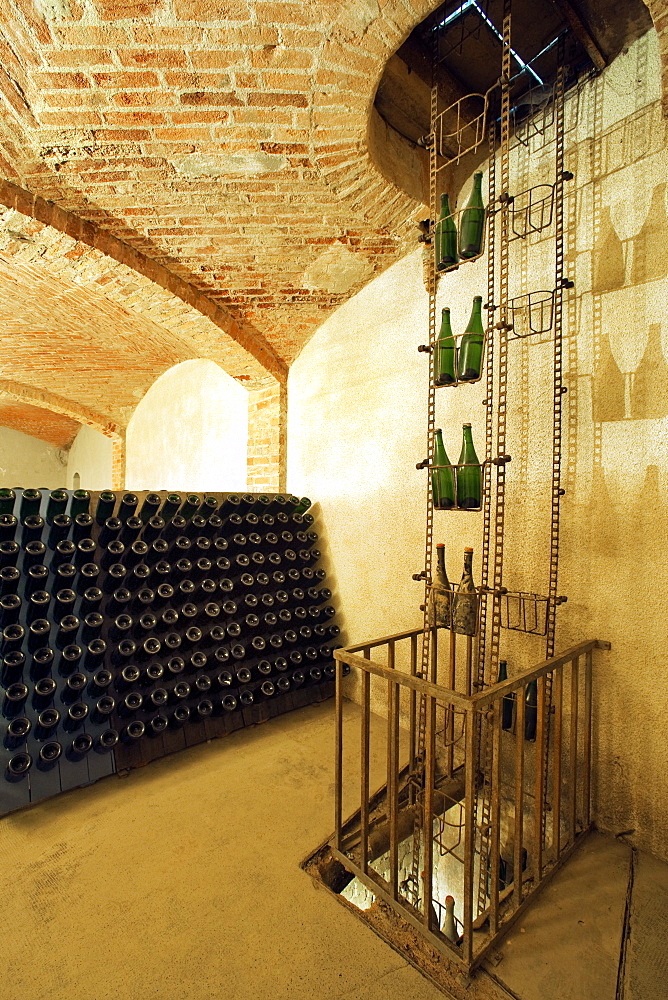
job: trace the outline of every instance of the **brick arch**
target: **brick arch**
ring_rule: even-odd
[[[351,19],[351,3],[345,4],[320,52],[314,78],[314,103],[312,119],[312,155],[324,179],[342,199],[349,201],[352,211],[361,214],[374,223],[405,237],[424,212],[424,206],[389,182],[378,167],[369,143],[369,120],[377,87],[387,61],[397,50],[415,27],[441,5],[433,0],[388,0],[376,17]],[[665,0],[643,0],[648,9],[659,38],[659,49],[662,67],[662,101],[664,116],[668,118],[668,5]]]
[[[118,424],[103,417],[88,408],[52,393],[8,379],[0,378],[0,392],[11,399],[53,412],[69,418],[80,424],[92,428],[111,440],[112,444],[112,480],[111,487],[117,489],[123,488],[125,471],[125,429]]]
[[[324,179],[342,199],[349,201],[353,212],[360,213],[375,224],[405,238],[424,213],[424,206],[400,190],[382,174],[370,149],[368,134],[370,116],[376,91],[387,61],[406,39],[415,27],[441,5],[437,0],[388,0],[374,19],[359,16],[351,19],[351,3],[345,5],[320,51],[314,77],[314,103],[312,117],[312,155]]]

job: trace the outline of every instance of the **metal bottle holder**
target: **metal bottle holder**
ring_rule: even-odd
[[[480,372],[477,378],[473,379],[462,379],[456,378],[455,381],[441,385],[434,381],[434,388],[439,389],[454,388],[463,385],[468,385],[476,383],[480,381],[483,375],[485,359],[487,355],[487,341],[488,339],[487,326],[485,326],[481,351],[481,357]],[[455,371],[458,373],[459,343],[466,334],[466,331],[452,335],[455,342]],[[434,369],[437,370],[439,366],[438,362],[439,342],[437,337],[430,349],[435,355]]]
[[[549,603],[549,597],[529,592],[513,592],[509,591],[501,595],[500,607],[501,627],[507,629],[542,636],[547,635]]]
[[[450,217],[454,222],[457,233],[457,240],[458,262],[439,268],[437,258],[439,220],[435,221],[433,229],[433,245],[435,276],[437,280],[445,274],[455,271],[461,266],[476,261],[486,252],[488,207],[478,208],[469,208],[465,207],[450,213]],[[461,217],[465,211],[482,213],[484,217],[480,252],[470,257],[461,257]]]
[[[483,470],[486,463],[469,463],[442,465],[429,464],[428,468],[431,479],[432,486],[433,506],[436,511],[469,513],[482,510],[482,504],[484,496],[484,479]],[[480,478],[480,494],[481,500],[479,505],[463,507],[459,505],[457,482],[457,470],[463,468],[475,468],[479,470]],[[438,476],[433,477],[431,473],[450,469],[453,479],[453,485],[454,505],[440,506],[444,502],[450,503],[450,497],[442,497]]]
[[[549,333],[552,329],[554,321],[554,312],[555,290],[538,290],[509,299],[508,306],[508,313],[511,329],[509,333],[509,339],[522,339],[533,335]]]
[[[534,233],[538,233],[548,228],[552,222],[553,216],[555,184],[538,184],[524,190],[512,196],[509,206],[509,215],[510,227],[509,242],[519,238],[525,238]]]

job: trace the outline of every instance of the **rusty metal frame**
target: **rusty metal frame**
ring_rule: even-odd
[[[595,640],[579,643],[505,681],[468,694],[436,682],[433,670],[430,679],[416,674],[417,643],[422,636],[431,646],[440,630],[416,628],[335,652],[336,667],[335,830],[330,842],[331,853],[376,896],[387,903],[445,957],[468,972],[480,963],[591,828],[590,797],[593,650],[610,649],[609,643]],[[464,826],[463,925],[460,942],[454,944],[441,933],[434,918],[444,902],[435,898],[433,880],[434,836],[425,837],[422,876],[422,908],[402,894],[399,879],[399,802],[411,779],[409,764],[400,764],[401,691],[416,695],[425,705],[424,802],[417,805],[431,828],[440,787],[434,768],[440,741],[436,723],[438,705],[451,705],[464,714],[465,744],[463,771]],[[552,743],[551,817],[556,831],[563,821],[568,831],[564,843],[558,837],[552,851],[544,851],[545,805],[544,785],[549,771],[537,765],[531,797],[533,814],[529,842],[525,836],[522,803],[527,792],[524,762],[528,744],[523,740],[526,687],[534,679],[539,685],[535,756],[536,763],[545,759],[546,679],[552,678],[555,707],[555,734]],[[479,794],[475,749],[477,717],[485,714],[491,735],[490,833],[489,903],[481,914],[475,909],[476,839],[476,798]],[[517,707],[514,759],[515,832],[513,882],[502,886],[499,875],[499,837],[501,804],[502,706],[504,696],[515,695]],[[341,806],[346,779],[343,766],[344,727],[343,664],[360,671],[362,686],[360,728],[361,807],[344,821]],[[369,797],[369,759],[372,676],[387,684],[387,781],[373,796]],[[373,869],[369,856],[370,811],[383,811],[389,828],[389,879]],[[398,669],[397,644],[407,642],[411,651],[408,669]],[[570,782],[567,794],[561,792],[562,748],[567,751]],[[565,718],[562,709],[564,677],[569,691],[568,740],[563,744]],[[409,713],[409,759],[414,745],[415,711]],[[531,848],[532,865],[523,873],[523,847]],[[371,649],[386,652],[386,664],[371,658]],[[347,847],[355,830],[359,835],[359,851]],[[480,933],[486,922],[488,934]]]

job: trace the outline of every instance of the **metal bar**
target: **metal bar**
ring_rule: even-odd
[[[473,694],[471,700],[475,707],[479,709],[490,703],[497,697],[510,693],[519,686],[550,672],[579,656],[584,654],[593,649],[610,649],[610,643],[595,640],[590,640],[571,647],[564,652],[520,673],[515,677],[499,683],[492,688],[479,693]]]
[[[544,761],[545,739],[545,711],[546,679],[544,675],[537,680],[536,750],[535,757],[536,770],[535,777],[534,828],[534,879],[536,885],[542,880],[545,797],[544,777],[545,773]]]
[[[465,715],[465,820],[463,915],[463,957],[466,964],[471,965],[473,954],[473,890],[475,851],[475,788],[477,767],[474,754],[475,742],[475,722],[473,709],[468,708]]]
[[[466,691],[467,696],[470,696],[472,692],[473,664],[473,637],[470,635],[466,635],[466,671],[465,675]]]
[[[367,870],[369,823],[369,773],[370,729],[370,674],[364,669],[362,676],[362,710],[361,733],[361,760],[360,764],[361,774],[361,797],[360,838],[361,862],[363,870]],[[365,653],[366,658],[370,655],[370,650],[366,648]]]
[[[416,745],[416,732],[417,692],[412,688],[409,693],[409,766],[411,773],[415,767]],[[417,633],[410,634],[410,676],[415,677],[417,669]]]
[[[425,925],[428,930],[433,930],[433,798],[435,779],[435,756],[436,700],[430,696],[427,700],[426,727],[426,748],[424,802],[424,813],[422,821],[422,828],[424,835],[424,915]]]
[[[399,688],[398,684],[388,681],[388,704],[388,768],[387,787],[390,833],[390,847],[389,851],[391,892],[395,900],[398,896],[398,849],[399,845],[397,827],[398,805],[399,736]]]
[[[341,849],[342,803],[343,768],[342,763],[343,737],[343,665],[341,661],[336,661],[335,727],[335,841],[337,848]]]
[[[336,658],[367,673],[384,678],[386,680],[394,680],[403,686],[414,690],[423,695],[430,695],[441,701],[450,700],[462,708],[467,707],[471,701],[464,696],[435,684],[418,676],[412,677],[408,674],[390,670],[385,666],[352,654],[346,654],[345,650],[336,650]]]
[[[553,775],[552,806],[553,832],[553,841],[555,860],[559,859],[561,847],[561,786],[562,768],[561,764],[562,752],[563,702],[563,667],[554,672],[552,696],[554,707]]]
[[[490,853],[491,857],[490,918],[490,933],[496,934],[499,924],[499,887],[500,865],[500,837],[501,815],[500,803],[501,783],[500,779],[502,704],[502,700],[496,700],[493,704],[493,717],[491,724],[493,729],[492,742],[491,781],[491,834]]]
[[[584,720],[584,759],[583,764],[584,768],[583,783],[583,821],[586,827],[591,822],[591,741],[592,735],[591,731],[592,725],[592,655],[590,650],[586,655],[585,664],[585,697]]]
[[[514,841],[514,908],[519,908],[522,902],[523,832],[524,780],[524,738],[525,716],[525,688],[521,687],[517,692],[516,701],[515,742],[515,804]]]
[[[571,668],[571,692],[570,743],[569,803],[569,826],[571,838],[575,840],[576,830],[577,806],[577,749],[578,735],[579,657],[575,657],[572,661]]]
[[[448,724],[445,736],[448,746],[448,773],[450,777],[454,769],[454,744],[455,722],[455,711],[453,702],[448,702]],[[456,686],[456,633],[450,629],[449,642],[449,670],[448,683],[451,690],[455,690]]]
[[[354,646],[346,647],[346,651],[350,653],[356,653],[365,649],[371,649],[388,643],[392,640],[398,641],[399,640],[413,637],[422,634],[424,627],[417,628],[389,635],[373,640],[369,640]]]

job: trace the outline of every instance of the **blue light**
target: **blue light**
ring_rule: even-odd
[[[499,40],[503,43],[503,36],[478,4],[477,0],[465,0],[460,6],[436,26],[434,30],[441,28],[446,27],[472,7],[477,11],[481,18]],[[533,69],[530,64],[525,62],[514,49],[511,48],[511,54],[518,64],[522,71],[528,71],[535,79],[542,87],[545,83]]]

